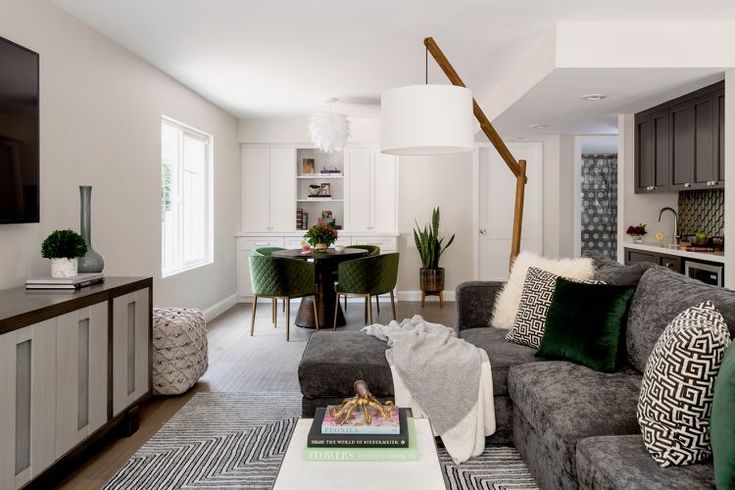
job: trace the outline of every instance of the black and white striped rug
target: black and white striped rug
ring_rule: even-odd
[[[105,486],[105,490],[154,489],[224,489],[229,488],[270,489],[275,481],[281,461],[301,410],[300,394],[296,392],[267,392],[263,393],[198,393],[115,474]],[[517,451],[510,447],[491,446],[480,456],[460,465],[455,465],[444,449],[438,450],[448,489],[536,489],[535,483]]]

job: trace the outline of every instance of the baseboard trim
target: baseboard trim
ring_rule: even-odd
[[[206,320],[206,321],[210,322],[229,309],[237,304],[238,299],[236,294],[233,294],[205,309],[202,312]]]
[[[421,290],[415,290],[413,291],[410,290],[406,291],[398,291],[397,296],[398,301],[409,301],[416,302],[421,300]],[[444,302],[455,302],[455,291],[444,291]],[[427,302],[438,302],[440,297],[436,296],[427,296],[426,299]]]

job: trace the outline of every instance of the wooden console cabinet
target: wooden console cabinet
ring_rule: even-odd
[[[75,291],[27,291],[23,288],[0,291],[0,438],[0,489],[15,489],[37,484],[65,462],[75,457],[93,442],[124,421],[151,392],[151,365],[152,279],[110,277],[102,284]]]

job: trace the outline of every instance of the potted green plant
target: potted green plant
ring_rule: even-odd
[[[324,223],[317,223],[310,228],[304,236],[304,239],[314,248],[316,252],[325,252],[338,238],[338,233],[336,229]]]
[[[87,251],[87,246],[82,236],[70,229],[63,230],[55,230],[42,242],[41,256],[51,260],[51,276],[55,278],[73,277],[77,275],[78,271],[78,258],[84,256]]]
[[[419,228],[417,221],[413,233],[415,243],[420,255],[422,266],[420,270],[420,286],[422,292],[434,293],[438,293],[444,290],[445,269],[438,266],[441,257],[446,250],[453,242],[455,237],[454,233],[444,245],[445,237],[439,237],[440,212],[439,207],[433,210],[431,223]]]

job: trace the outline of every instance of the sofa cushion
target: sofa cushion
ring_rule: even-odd
[[[646,450],[641,435],[628,435],[626,436],[613,436],[591,437],[579,441],[576,452],[577,477],[581,488],[592,489],[625,489],[638,488],[650,490],[684,490],[708,488],[714,488],[714,471],[711,462],[679,467],[661,468],[650,456]]]
[[[491,327],[487,327],[460,331],[460,337],[476,346],[484,349],[487,353],[492,368],[493,388],[493,396],[508,395],[507,378],[509,368],[514,365],[530,362],[537,362],[541,360],[534,356],[535,349],[509,342],[504,338],[508,330]]]
[[[597,284],[582,284],[559,278],[553,296],[553,301],[548,311],[546,327],[540,347],[536,355],[542,357],[572,361],[603,372],[615,372],[619,359],[623,357],[620,353],[621,337],[627,317],[629,303],[634,293],[635,287]]]
[[[601,435],[621,435],[638,433],[636,410],[641,380],[641,376],[631,371],[612,373],[603,373],[565,361],[547,361],[511,366],[508,376],[508,391],[515,408],[519,411],[540,436],[547,450],[556,452],[564,466],[559,471],[575,477],[574,461],[576,442],[586,437]]]
[[[373,395],[377,397],[390,397],[394,395],[391,371],[385,356],[386,343],[360,332],[353,331],[333,332],[315,332],[308,342],[299,365],[298,374],[302,394],[308,398],[333,397],[346,397],[354,395],[353,383],[360,378],[366,381]]]
[[[658,266],[653,266],[644,273],[631,303],[626,336],[626,344],[629,362],[639,371],[643,373],[648,358],[658,338],[674,317],[689,307],[710,300],[724,318],[728,326],[731,337],[735,334],[735,291],[709,285]]]
[[[711,456],[709,421],[714,393],[714,386],[726,348],[730,343],[730,336],[721,314],[715,310],[711,302],[707,301],[680,313],[667,327],[655,345],[645,368],[638,408],[638,418],[645,444],[652,457],[662,466],[691,464],[703,461]]]
[[[653,264],[648,262],[638,262],[627,265],[623,265],[608,259],[607,261],[602,262],[596,270],[594,275],[594,279],[600,281],[613,285],[626,286],[637,286],[642,276]]]

